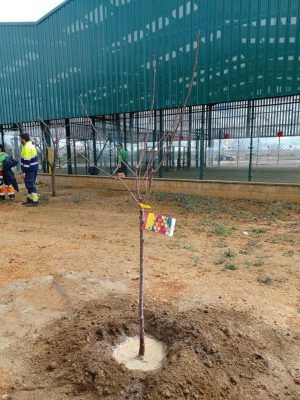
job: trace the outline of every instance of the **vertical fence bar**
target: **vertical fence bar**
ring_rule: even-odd
[[[154,121],[153,138],[152,142],[153,141],[152,145],[154,154],[153,167],[154,168],[155,168],[156,156],[157,152],[156,154],[157,148],[156,150],[157,133],[157,112],[158,111],[154,110]]]
[[[47,159],[45,155],[47,154],[46,145],[45,145],[44,128],[43,123],[40,123],[41,135],[41,139],[42,141],[41,146],[43,150],[42,155],[42,164],[43,172],[46,173],[47,173]]]
[[[92,127],[92,132],[93,150],[93,168],[96,172],[97,162],[97,148],[96,137],[96,133],[94,129]],[[93,116],[92,119],[93,126],[95,126],[95,119]]]
[[[254,101],[248,101],[247,123],[247,130],[250,134],[250,143],[249,162],[248,177],[248,181],[252,181],[252,170],[253,150],[253,140],[254,120]]]
[[[113,173],[112,159],[113,155],[112,154],[111,145],[109,148],[109,161],[110,175],[114,174]]]
[[[73,151],[74,165],[74,169],[76,176],[77,174],[77,163],[76,148],[76,139],[73,139]]]
[[[116,124],[117,136],[117,140],[115,141],[120,142],[122,141],[121,138],[121,127],[120,118],[120,114],[116,114],[115,116]]]
[[[222,130],[220,127],[219,132],[219,136],[218,151],[218,166],[222,165],[221,164],[221,146],[222,134]]]
[[[131,167],[134,171],[134,135],[133,122],[134,114],[131,112],[129,115],[129,124],[130,134],[131,152]]]
[[[162,110],[159,110],[159,146],[159,150],[158,148],[159,154],[159,163],[160,163],[163,157],[163,145],[162,141],[163,135],[163,119]],[[161,168],[159,170],[159,178],[162,178],[162,170],[163,166],[161,166]]]
[[[51,150],[51,138],[49,128],[50,121],[45,121],[45,123],[41,123],[42,136],[43,140],[43,146],[45,155],[47,155],[45,162],[44,170],[45,174],[46,172],[49,173],[50,171],[49,158]]]
[[[195,165],[197,171],[199,167],[199,145],[200,139],[199,122],[199,110],[198,106],[195,110],[196,135],[195,139],[196,139],[196,149]],[[201,112],[201,121],[202,119],[202,110]]]
[[[66,139],[67,160],[67,166],[68,174],[72,174],[72,163],[71,146],[71,142],[70,137],[71,139],[70,121],[69,119],[65,119],[65,123]]]
[[[88,174],[88,170],[87,155],[87,140],[84,140],[84,144],[85,156],[85,161],[84,159],[85,163],[85,170],[87,176]]]
[[[204,104],[202,107],[201,116],[201,120],[200,139],[200,157],[199,162],[200,166],[199,171],[199,179],[202,180],[203,180],[204,174],[204,160],[205,154],[204,150],[205,142],[205,126],[204,128],[205,120],[205,113],[206,109]],[[211,125],[211,120],[210,122],[210,127]]]
[[[138,113],[136,116],[136,134],[137,142],[136,147],[137,145],[136,152],[136,157],[138,161],[140,158],[140,147],[139,143],[140,137],[139,132],[140,134],[140,123],[141,113]]]
[[[124,147],[127,151],[127,124],[126,113],[124,113],[123,116],[123,133],[124,143]]]
[[[90,165],[90,145],[88,140],[87,145],[87,153],[86,153],[88,168],[89,168],[88,170],[88,174],[90,170],[91,172]],[[98,174],[99,172],[99,170],[97,170],[94,172]]]
[[[205,162],[204,158],[205,156],[204,145],[205,147],[204,129],[201,129],[200,138],[200,161],[199,178],[201,180],[203,180],[204,174],[204,168]]]
[[[207,135],[208,147],[211,147],[212,135],[212,110],[213,106],[210,104],[209,106],[208,104],[207,117]]]
[[[4,130],[3,125],[0,125],[1,138],[1,142],[3,146],[4,144]]]
[[[177,171],[179,171],[181,167],[181,157],[182,143],[181,139],[183,131],[183,117],[180,124],[180,137],[178,137],[178,147],[177,164]],[[181,111],[182,113],[182,108]]]
[[[188,110],[188,130],[188,141],[187,158],[187,169],[190,169],[191,167],[191,155],[192,129],[192,107],[190,106]]]

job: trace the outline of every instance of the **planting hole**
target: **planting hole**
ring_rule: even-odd
[[[139,337],[129,337],[115,348],[113,353],[114,357],[118,363],[123,364],[130,370],[139,370],[148,371],[155,370],[161,367],[166,353],[166,348],[165,344],[152,338],[145,336],[145,346],[146,350],[145,355],[142,359],[138,357],[139,345]]]

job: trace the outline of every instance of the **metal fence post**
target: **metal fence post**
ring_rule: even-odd
[[[218,154],[218,166],[222,165],[221,164],[221,147],[222,133],[222,129],[219,129],[219,139]]]
[[[85,170],[87,176],[88,174],[88,170],[87,155],[87,140],[84,140],[84,145],[85,157],[85,161],[84,159],[85,163]]]
[[[155,170],[156,164],[155,166],[157,150],[156,148],[157,136],[157,113],[155,109],[154,111],[154,125],[152,141],[153,155],[154,153],[153,167]]]
[[[71,144],[71,136],[70,121],[69,119],[65,119],[65,123],[66,139],[67,160],[67,164],[68,174],[72,174],[72,163]]]
[[[110,148],[109,158],[110,168],[110,174],[111,176],[113,172],[112,161],[112,154],[111,145]]]
[[[204,158],[205,157],[204,148],[205,143],[204,136],[204,130],[205,129],[201,128],[200,137],[200,161],[199,178],[201,180],[203,180],[204,174],[204,163],[205,165]]]
[[[44,172],[45,172],[49,173],[50,171],[49,159],[51,152],[51,135],[49,129],[49,127],[50,121],[45,121],[45,123],[41,122],[41,126],[43,142],[44,151],[47,156],[45,162],[44,161],[43,166]]]
[[[76,148],[76,141],[74,138],[73,143],[73,147],[74,163],[74,169],[76,176],[77,174],[77,163]]]
[[[3,125],[0,125],[1,139],[2,145],[4,145],[4,130]]]
[[[140,136],[140,115],[139,112],[136,116],[135,120],[136,122],[136,135],[137,141],[136,146],[136,157],[137,163],[140,158],[140,142],[139,144]]]
[[[192,108],[190,105],[189,110],[189,121],[188,126],[189,124],[188,141],[187,158],[187,169],[190,169],[191,167],[191,150],[192,132]]]
[[[123,115],[123,135],[124,143],[124,147],[127,151],[127,117],[125,112]]]
[[[163,119],[162,110],[159,110],[159,128],[160,132],[159,137],[159,150],[158,148],[159,154],[159,164],[162,160],[163,156],[163,145],[162,141],[163,135]],[[162,170],[163,166],[161,166],[158,172],[159,172],[159,178],[162,178]]]
[[[131,167],[134,171],[134,137],[133,126],[133,122],[134,114],[131,112],[130,111],[129,118],[129,125],[130,135],[131,153]]]
[[[197,129],[196,134],[196,155],[195,159],[196,169],[200,168],[199,167],[199,144],[200,136],[199,129]]]
[[[97,166],[97,147],[96,136],[96,132],[94,128],[92,128],[93,147],[93,170],[96,170]],[[92,121],[94,127],[95,125],[95,119],[93,116]]]
[[[200,148],[199,167],[200,165],[199,172],[199,179],[202,180],[203,180],[204,174],[204,167],[205,163],[204,159],[205,155],[204,148],[205,142],[204,138],[204,134],[205,114],[205,105],[202,106],[201,119],[200,139]]]
[[[249,162],[248,177],[248,181],[252,181],[252,171],[253,151],[253,140],[254,120],[254,101],[252,100],[253,101],[248,101],[247,118],[247,131],[250,132],[250,147]]]
[[[177,171],[179,171],[182,165],[181,164],[181,151],[182,145],[181,147],[182,141],[181,143],[182,129],[182,121],[181,119],[180,128],[180,136],[178,138],[178,146],[177,163]],[[181,111],[182,113],[182,108]]]

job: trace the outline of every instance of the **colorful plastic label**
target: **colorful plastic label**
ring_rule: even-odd
[[[144,230],[147,231],[160,234],[166,236],[173,236],[176,222],[176,219],[171,217],[165,216],[159,213],[150,212],[146,212],[145,215]]]

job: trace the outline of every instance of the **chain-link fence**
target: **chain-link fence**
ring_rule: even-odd
[[[20,131],[27,131],[39,146],[40,166],[45,173],[50,169],[47,160],[47,151],[52,145],[51,140],[59,134],[60,144],[58,169],[61,173],[106,175],[113,173],[116,165],[116,147],[118,142],[124,144],[129,154],[129,165],[134,169],[144,148],[146,149],[143,165],[146,165],[150,157],[154,156],[156,165],[169,147],[168,155],[158,176],[170,178],[238,181],[283,182],[300,183],[300,96],[287,97],[202,106],[193,106],[186,109],[173,140],[163,140],[169,132],[173,132],[174,123],[181,109],[155,110],[151,119],[148,112],[128,113],[97,117],[92,117],[92,121],[96,128],[97,132],[93,130],[87,117],[54,121],[47,121],[1,126],[1,134],[6,146],[15,158],[20,158],[20,146],[18,138]],[[145,139],[149,131],[148,140]]]

